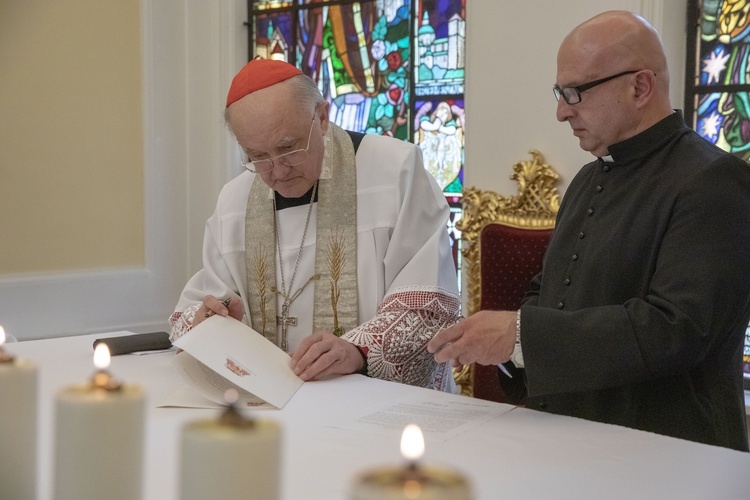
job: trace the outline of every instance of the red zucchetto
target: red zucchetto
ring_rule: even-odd
[[[234,78],[228,92],[226,105],[227,107],[243,97],[256,91],[270,86],[298,75],[303,74],[300,70],[287,62],[261,58],[257,56],[241,69]]]

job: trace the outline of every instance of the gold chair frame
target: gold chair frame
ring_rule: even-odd
[[[484,227],[489,224],[498,223],[517,228],[542,230],[554,228],[556,215],[560,204],[560,196],[556,186],[559,180],[559,175],[545,160],[542,154],[536,150],[530,150],[531,160],[521,161],[515,164],[510,178],[518,183],[517,195],[506,197],[492,191],[468,187],[463,190],[463,213],[461,218],[456,224],[457,229],[461,231],[461,250],[463,258],[463,269],[466,274],[467,306],[467,316],[479,311],[481,303],[481,275],[479,238]],[[473,364],[465,366],[454,373],[457,382],[460,386],[464,395],[473,396]]]

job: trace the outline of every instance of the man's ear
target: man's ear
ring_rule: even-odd
[[[650,70],[642,70],[634,75],[635,79],[634,93],[635,103],[637,108],[642,108],[652,99],[656,90],[656,75]]]
[[[328,114],[330,103],[326,101],[318,105],[318,113],[319,113],[321,129],[324,134],[326,134],[329,123],[329,114]]]

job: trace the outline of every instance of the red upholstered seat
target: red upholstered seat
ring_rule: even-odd
[[[519,308],[522,300],[529,288],[530,280],[541,271],[543,257],[553,230],[521,229],[503,225],[498,223],[492,223],[485,226],[480,234],[481,292],[480,309],[501,310],[515,310]]]

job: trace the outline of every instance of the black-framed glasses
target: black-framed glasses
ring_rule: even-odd
[[[577,86],[562,87],[562,88],[556,85],[553,86],[553,93],[557,102],[562,97],[567,104],[571,105],[579,103],[581,100],[581,93],[616,78],[626,75],[636,73],[642,70],[630,70],[582,84]]]
[[[279,155],[273,157],[255,160],[247,157],[247,162],[243,159],[247,156],[241,148],[241,162],[244,168],[254,173],[265,173],[271,171],[275,161],[279,162],[287,166],[295,166],[304,163],[308,158],[308,150],[310,145],[311,135],[315,120],[317,117],[317,112],[312,119],[306,147],[303,149],[299,149]]]

